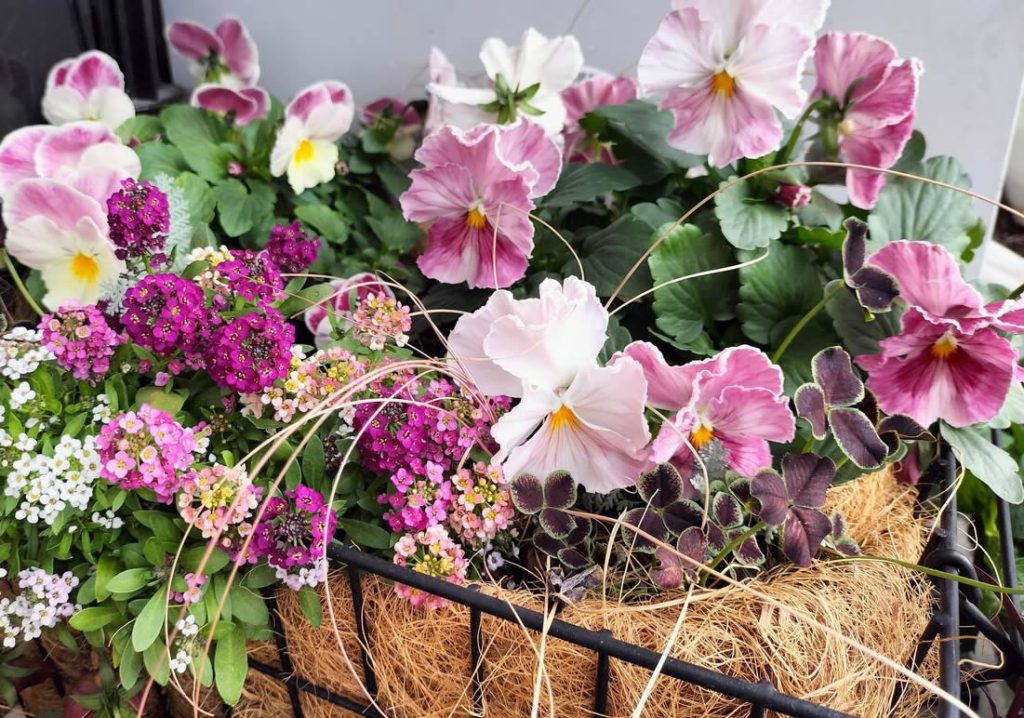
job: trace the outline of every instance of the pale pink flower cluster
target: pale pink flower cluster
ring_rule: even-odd
[[[506,529],[515,512],[512,504],[507,482],[499,465],[477,462],[471,468],[461,467],[452,478],[453,494],[453,505],[449,512],[449,524],[463,541],[472,546],[483,545],[495,538],[499,531]]]
[[[445,580],[456,585],[465,585],[469,563],[462,547],[452,539],[443,525],[436,525],[415,534],[408,534],[400,539],[395,547],[394,563],[400,566],[407,567],[417,572]],[[400,583],[395,583],[396,592],[416,607],[424,606],[430,609],[439,609],[447,604],[446,599]]]
[[[398,302],[394,297],[371,293],[359,302],[352,318],[352,328],[354,336],[363,344],[374,350],[382,350],[389,340],[393,340],[398,347],[404,346],[409,338],[407,333],[411,328],[411,320],[409,307]]]
[[[218,537],[220,545],[231,553],[238,540],[250,534],[254,528],[250,518],[257,507],[263,490],[253,485],[251,480],[243,466],[229,467],[220,464],[216,464],[193,473],[186,479],[177,498],[178,511],[184,519],[198,529],[204,538]]]

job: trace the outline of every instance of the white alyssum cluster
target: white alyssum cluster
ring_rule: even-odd
[[[327,563],[323,557],[318,557],[310,567],[303,566],[294,573],[287,569],[276,566],[276,577],[292,590],[297,591],[304,586],[314,587],[327,581]]]
[[[187,615],[186,617],[177,621],[175,626],[180,635],[175,641],[175,654],[169,661],[170,670],[179,674],[184,673],[192,662],[191,652],[194,647],[194,640],[199,632],[199,627],[193,615]]]
[[[26,406],[31,401],[36,398],[36,392],[32,389],[30,384],[26,381],[22,381],[12,389],[10,399],[10,407],[15,410],[19,410]]]
[[[16,381],[36,370],[42,362],[53,359],[53,355],[50,350],[40,344],[41,338],[41,332],[23,327],[15,327],[0,338],[0,375],[12,381]]]
[[[70,602],[71,593],[80,581],[69,571],[59,575],[50,574],[40,568],[30,568],[19,571],[17,586],[19,593],[15,598],[0,597],[0,635],[4,648],[14,648],[19,641],[29,641],[39,637],[43,629],[55,627],[60,620],[68,618],[82,607]],[[0,568],[0,577],[6,576],[6,571]]]
[[[111,530],[123,528],[124,521],[111,510],[107,510],[102,514],[98,511],[93,513],[91,517],[92,521],[102,527]]]
[[[37,441],[23,434],[16,445],[23,453],[13,462],[4,492],[6,496],[23,499],[14,515],[16,519],[36,523],[43,522],[51,526],[65,508],[70,507],[83,511],[87,509],[93,493],[93,483],[100,477],[101,463],[96,447],[96,437],[88,436],[81,439],[62,435],[51,456],[33,452]]]
[[[109,399],[106,394],[101,393],[95,397],[96,403],[91,410],[91,414],[93,423],[102,424],[108,423],[113,417],[110,407]]]

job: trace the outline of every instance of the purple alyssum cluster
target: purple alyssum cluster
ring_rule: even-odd
[[[284,299],[284,283],[278,267],[267,252],[248,250],[232,250],[233,259],[217,265],[217,270],[229,288],[247,300],[261,306]]]
[[[211,377],[221,386],[242,393],[252,393],[261,391],[287,375],[290,362],[290,348],[294,340],[294,327],[287,323],[281,313],[269,307],[237,317],[215,331],[210,340],[210,346],[206,356],[206,368]]]
[[[76,379],[94,381],[105,375],[110,370],[110,360],[117,346],[123,343],[123,338],[109,326],[102,312],[94,305],[79,306],[74,302],[61,307],[57,313],[43,315],[39,325],[42,344],[52,352],[58,364],[63,368],[71,372]]]
[[[278,570],[278,576],[295,590],[304,585],[313,586],[325,579],[325,545],[332,540],[337,524],[337,517],[321,493],[307,486],[301,484],[292,489],[284,492],[284,496],[273,497],[268,502],[261,521],[256,527],[247,559],[255,561],[259,558],[266,558],[269,564]]]
[[[280,224],[273,227],[265,249],[271,259],[283,272],[290,273],[302,272],[310,267],[316,260],[320,243],[317,237],[307,237],[302,230],[299,222],[295,221],[288,225]]]
[[[196,355],[201,349],[214,316],[206,309],[204,292],[195,283],[171,273],[146,275],[126,293],[123,303],[124,310],[121,316],[121,321],[130,339],[137,344],[162,355],[170,355],[180,349],[187,357]]]
[[[158,266],[165,261],[163,251],[170,223],[168,199],[154,184],[129,178],[121,181],[121,188],[107,199],[107,213],[110,239],[115,246],[115,254],[118,259],[130,260],[149,256],[152,264]]]

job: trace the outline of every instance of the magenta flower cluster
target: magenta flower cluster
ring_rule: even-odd
[[[173,502],[175,493],[180,489],[192,466],[194,455],[200,451],[200,444],[194,431],[179,424],[168,413],[143,404],[139,410],[120,413],[101,428],[96,443],[102,464],[101,476],[125,490],[147,488],[155,493],[158,502],[168,504]]]
[[[300,223],[296,221],[288,225],[279,224],[273,227],[265,249],[271,260],[285,273],[297,273],[308,269],[316,260],[320,243],[318,237],[309,237],[302,231]]]
[[[121,181],[121,188],[107,199],[107,213],[109,228],[109,236],[115,247],[115,254],[119,260],[128,260],[151,255],[156,265],[163,264],[163,251],[169,226],[170,217],[167,197],[156,187],[148,182],[139,182],[131,178]]]
[[[110,359],[118,345],[123,344],[123,338],[109,326],[102,312],[94,305],[80,306],[73,303],[64,306],[56,313],[43,315],[39,325],[42,345],[51,351],[61,367],[71,372],[76,379],[93,381],[105,375],[110,370]]]
[[[278,267],[267,252],[248,250],[232,250],[233,259],[219,263],[216,267],[217,271],[227,284],[229,288],[247,300],[261,306],[284,299],[284,282]]]
[[[294,329],[277,310],[267,307],[259,311],[251,312],[234,319],[213,332],[206,358],[206,368],[211,377],[221,386],[242,393],[260,392],[287,375],[291,357],[290,348],[294,340]]]
[[[124,310],[120,318],[127,334],[133,342],[158,354],[169,355],[180,349],[188,356],[194,355],[201,351],[214,316],[206,309],[204,292],[195,283],[171,273],[161,273],[145,276],[134,286],[127,291],[123,302]]]
[[[465,396],[449,381],[441,379],[424,382],[411,372],[394,372],[387,379],[371,384],[371,392],[382,401],[361,403],[356,410],[353,424],[360,435],[358,446],[362,463],[368,469],[381,475],[393,475],[403,468],[415,476],[427,476],[427,463],[432,462],[448,473],[475,443],[495,450],[490,435],[490,427],[500,414],[508,410],[510,403],[506,397],[492,398],[487,411]]]
[[[324,554],[326,544],[332,539],[336,528],[337,518],[322,494],[311,488],[301,484],[292,489],[284,492],[284,497],[272,497],[268,502],[261,521],[256,527],[252,543],[252,554],[256,557],[265,557],[270,565],[278,569],[293,570],[314,565]]]
[[[444,470],[440,465],[427,460],[423,476],[419,476],[405,468],[400,468],[391,477],[391,481],[396,491],[390,494],[385,493],[378,496],[378,503],[389,506],[383,517],[393,532],[399,534],[409,531],[417,532],[446,521],[453,497],[451,482],[444,477]]]

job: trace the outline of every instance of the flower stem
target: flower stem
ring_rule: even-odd
[[[780,344],[772,356],[772,362],[777,364],[780,359],[796,337],[804,328],[846,285],[841,281],[837,281],[834,287],[825,292],[821,300],[808,311],[792,328]]]
[[[774,162],[776,164],[782,164],[787,162],[791,156],[802,134],[803,128],[806,123],[817,108],[816,103],[812,103],[807,107],[794,126],[788,142],[776,156]]]
[[[0,259],[3,265],[11,277],[15,285],[29,306],[37,315],[42,316],[44,312],[28,291],[14,265],[6,249],[0,249]]]
[[[1011,300],[1019,298],[1024,294],[1024,283],[1022,283],[1008,295],[1008,299],[1012,299]]]
[[[708,569],[715,570],[720,563],[726,559],[731,552],[750,538],[768,526],[764,521],[760,521],[740,534],[726,545],[712,560],[708,565]],[[710,571],[706,571],[704,577],[705,582],[711,575]]]

